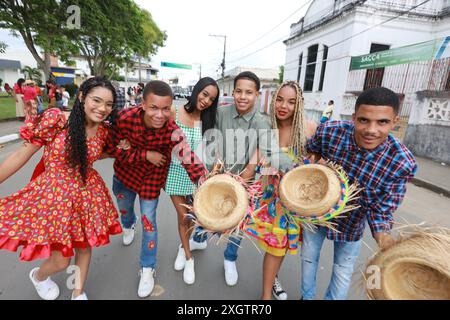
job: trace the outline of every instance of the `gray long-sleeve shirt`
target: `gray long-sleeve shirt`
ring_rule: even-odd
[[[209,143],[206,154],[207,166],[210,171],[214,160],[219,159],[224,162],[226,170],[230,170],[233,174],[238,174],[244,170],[258,147],[264,156],[266,161],[273,167],[285,172],[295,166],[289,158],[279,147],[277,138],[270,125],[269,118],[261,113],[254,107],[252,111],[244,115],[240,115],[237,111],[235,105],[218,107],[216,118],[215,130],[206,133],[206,138]]]

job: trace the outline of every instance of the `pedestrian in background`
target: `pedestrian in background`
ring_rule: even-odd
[[[24,96],[23,97],[24,103],[25,117],[35,117],[37,114],[37,108],[38,104],[37,97],[37,93],[35,87],[35,82],[32,80],[26,80],[23,87],[23,92]]]
[[[23,96],[23,88],[25,81],[25,79],[21,78],[19,78],[13,88],[13,94],[16,101],[16,117],[17,117],[21,119],[25,119],[25,114]]]
[[[61,110],[62,111],[64,110],[63,105],[63,100],[61,86],[56,84],[54,94],[55,103],[55,107]]]
[[[119,82],[115,81],[113,81],[111,82],[116,91],[116,103],[115,107],[117,111],[119,111],[125,108],[126,101],[125,96],[120,86]]]
[[[13,90],[8,83],[5,83],[4,87],[5,91],[8,95],[12,97],[13,95]]]
[[[37,95],[37,113],[40,114],[44,111],[43,98],[43,94],[42,90],[38,84],[36,82],[35,87],[35,88]]]
[[[65,87],[62,86],[60,90],[61,94],[62,106],[62,110],[67,112],[69,104],[70,96],[69,92],[67,91]]]
[[[330,100],[327,105],[325,109],[322,114],[322,116],[320,122],[320,123],[324,123],[329,120],[331,119],[334,109],[334,101],[332,100]]]
[[[55,107],[56,107],[56,101],[55,97],[56,91],[56,85],[53,79],[50,79],[46,81],[46,92],[49,100],[48,109]]]

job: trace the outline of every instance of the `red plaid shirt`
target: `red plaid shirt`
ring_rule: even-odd
[[[169,169],[171,156],[173,150],[173,155],[178,157],[193,183],[197,183],[200,177],[205,174],[205,169],[201,162],[190,148],[185,136],[182,131],[171,118],[162,129],[147,129],[144,124],[144,110],[140,107],[121,110],[117,117],[116,124],[110,128],[108,140],[104,151],[116,159],[114,163],[115,174],[125,187],[139,194],[140,198],[148,200],[158,199],[160,193],[160,189],[164,187]],[[165,165],[158,167],[154,165],[146,159],[146,151],[156,151],[164,155],[168,160]],[[115,148],[122,139],[127,139],[131,145],[131,149],[125,150]]]

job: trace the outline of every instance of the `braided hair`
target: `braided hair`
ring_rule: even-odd
[[[302,90],[297,82],[288,80],[282,83],[275,92],[271,102],[270,115],[272,127],[274,129],[278,129],[278,125],[275,108],[276,100],[280,90],[286,86],[288,86],[294,89],[296,93],[296,99],[293,118],[291,134],[290,137],[289,148],[292,149],[297,157],[304,155],[306,152],[305,146],[307,141],[306,136],[305,118],[304,111],[304,99]]]
[[[116,95],[115,90],[110,81],[103,77],[94,77],[83,82],[79,89],[79,92],[66,125],[67,131],[68,133],[66,139],[66,152],[67,150],[69,164],[73,167],[78,169],[84,183],[86,180],[88,161],[88,153],[86,139],[86,116],[84,108],[84,101],[81,101],[80,94],[82,94],[83,100],[88,95],[91,90],[98,87],[102,87],[110,90],[113,96],[114,104],[116,100]]]
[[[206,109],[201,111],[201,115],[200,116],[202,124],[202,136],[209,129],[214,128],[216,118],[216,114],[217,110],[220,91],[216,81],[209,77],[204,77],[197,82],[193,89],[191,97],[189,97],[188,101],[184,106],[187,113],[192,113],[196,110],[197,106],[197,102],[198,96],[202,91],[206,87],[211,85],[216,87],[218,93],[211,106]]]

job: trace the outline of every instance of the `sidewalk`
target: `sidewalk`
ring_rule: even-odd
[[[416,175],[411,182],[418,186],[423,187],[440,194],[450,197],[450,165],[448,164],[443,165],[439,162],[424,158],[416,157],[417,162],[418,166],[418,170]]]
[[[430,190],[450,198],[450,164],[443,165],[438,162],[420,157],[416,157],[418,164],[418,172],[411,182],[416,185]],[[0,123],[0,145],[7,143],[16,141],[20,139],[18,132],[20,127],[24,124],[20,121],[4,121]]]

